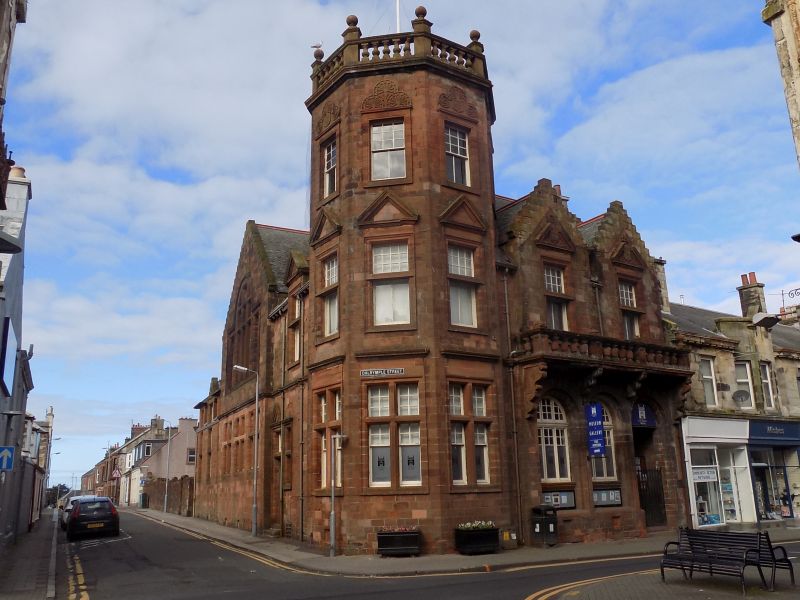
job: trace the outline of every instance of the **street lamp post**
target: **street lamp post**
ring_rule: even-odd
[[[251,520],[252,524],[251,529],[251,533],[254,538],[257,534],[257,517],[258,513],[257,500],[257,483],[258,461],[259,433],[259,375],[257,371],[240,365],[234,365],[233,370],[240,372],[249,372],[255,374],[256,379],[255,400],[254,446],[253,457],[253,464],[252,493],[253,499]]]
[[[166,471],[165,484],[164,505],[163,512],[167,513],[168,497],[169,476],[170,464],[170,454],[171,434],[172,424],[169,420],[164,420],[164,424],[169,424],[169,428],[167,430],[168,443],[167,444],[167,454]]]

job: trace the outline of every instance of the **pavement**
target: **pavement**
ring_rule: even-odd
[[[0,570],[0,597],[4,600],[40,600],[48,598],[55,598],[55,585],[57,521],[58,512],[46,507],[30,533],[18,535],[16,544],[6,547],[3,556],[3,566]]]
[[[660,556],[666,542],[676,537],[674,532],[657,533],[646,538],[593,543],[561,544],[551,547],[525,546],[492,554],[465,556],[456,553],[415,557],[382,557],[374,555],[341,556],[331,557],[317,548],[281,538],[252,537],[248,531],[231,528],[205,520],[148,509],[122,509],[124,529],[124,513],[129,512],[225,544],[265,562],[297,571],[353,576],[382,577],[515,570],[581,561],[614,561],[629,557]],[[534,593],[528,600],[546,600],[554,598],[579,598],[583,600],[617,600],[629,598],[671,599],[742,598],[737,578],[697,574],[693,580],[685,581],[678,570],[667,570],[667,584],[661,583],[659,571],[648,570],[640,573],[621,576],[609,576],[581,582],[573,582]],[[17,544],[7,550],[0,576],[0,598],[11,600],[38,600],[55,597],[54,589],[57,512],[47,508],[31,533],[19,536]],[[773,600],[798,599],[798,589],[791,586],[787,572],[779,572],[776,582],[776,592],[760,590],[752,573],[748,572],[748,597],[768,597]],[[788,543],[787,548],[800,577],[800,527],[770,528],[770,536],[774,543]]]

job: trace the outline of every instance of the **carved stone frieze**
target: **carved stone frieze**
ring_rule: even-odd
[[[614,255],[612,259],[614,263],[640,270],[645,269],[645,264],[640,254],[630,241],[631,240],[625,240]]]
[[[410,96],[399,88],[396,83],[388,79],[384,79],[377,83],[372,93],[363,100],[362,105],[362,111],[366,111],[387,110],[405,108],[411,108],[412,104]]]
[[[478,112],[475,106],[468,102],[464,90],[456,86],[451,86],[448,92],[440,94],[439,99],[439,106],[446,110],[475,119],[478,119]]]
[[[316,133],[319,135],[339,119],[341,111],[340,105],[332,102],[327,102],[322,110],[316,125]]]

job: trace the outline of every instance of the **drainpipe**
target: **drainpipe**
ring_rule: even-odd
[[[516,404],[515,400],[514,377],[514,370],[513,365],[509,365],[508,370],[510,389],[510,396],[512,412],[512,434],[514,450],[514,462],[515,474],[516,496],[517,520],[518,526],[517,531],[519,542],[523,545],[525,540],[522,516],[522,499],[521,480],[519,460],[519,447]],[[508,347],[511,348],[511,335],[507,280],[508,268],[505,268],[503,274],[504,300],[504,307],[506,324]],[[508,358],[510,359],[520,351],[516,350],[509,353]]]
[[[305,455],[305,431],[304,408],[304,393],[306,384],[304,380],[305,374],[304,370],[305,366],[304,349],[304,304],[303,297],[300,295],[300,300],[299,321],[298,326],[300,329],[300,372],[301,386],[300,391],[301,395],[300,402],[300,516],[300,541],[302,542],[304,538],[304,502],[305,498],[304,493],[305,471],[304,463]]]
[[[286,361],[287,342],[288,330],[289,309],[287,300],[287,306],[283,321],[282,363],[281,398],[280,448],[279,479],[280,515],[280,529],[282,538],[285,534],[285,513],[284,490],[284,466],[285,444],[284,426],[285,410]]]

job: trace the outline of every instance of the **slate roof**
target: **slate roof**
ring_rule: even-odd
[[[495,222],[497,237],[497,243],[502,244],[508,240],[507,235],[510,226],[515,216],[524,205],[524,200],[514,200],[500,196],[495,196],[495,214],[496,218]]]
[[[298,252],[307,257],[309,250],[309,232],[278,227],[258,224],[257,228],[264,246],[271,271],[270,278],[270,284],[276,286],[277,292],[288,292],[285,281],[290,260],[293,252]]]
[[[781,324],[777,324],[771,331],[774,346],[778,348],[794,350],[800,350],[800,328]]]
[[[716,319],[722,317],[736,317],[740,315],[733,315],[691,306],[670,302],[671,314],[664,317],[675,322],[680,329],[687,332],[709,337],[726,338],[716,330]],[[800,350],[800,328],[778,324],[770,330],[774,348]]]
[[[578,230],[586,243],[590,245],[594,243],[597,233],[605,217],[604,213],[586,221],[581,222],[578,226]]]
[[[668,319],[676,323],[680,330],[699,335],[723,338],[727,337],[717,331],[715,320],[721,317],[726,317],[737,316],[672,302],[670,302],[671,315],[665,315]]]

